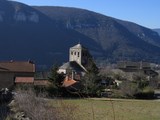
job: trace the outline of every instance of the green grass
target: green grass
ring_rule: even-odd
[[[66,114],[69,116],[70,116],[71,120],[159,120],[160,118],[160,101],[148,100],[111,100],[103,98],[101,99],[80,99],[60,100],[51,100],[51,105],[54,107],[59,108],[61,113]]]

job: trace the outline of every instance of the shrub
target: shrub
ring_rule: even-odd
[[[134,96],[138,91],[139,90],[137,84],[130,81],[125,81],[124,83],[123,81],[120,87],[120,89],[123,97],[124,96],[127,98],[134,98]]]
[[[145,87],[143,90],[135,94],[134,96],[139,99],[154,99],[154,90],[153,89],[149,87]]]
[[[26,115],[28,117],[32,119],[33,120],[73,120],[75,118],[74,113],[74,112],[77,108],[77,107],[73,105],[69,105],[65,103],[61,102],[61,100],[57,100],[58,101],[57,104],[55,102],[55,106],[53,106],[49,104],[49,100],[41,97],[36,97],[35,93],[31,90],[27,90],[29,91],[18,91],[16,96],[15,94],[15,100],[17,108],[18,106],[19,111],[23,111]],[[59,106],[56,106],[60,104],[61,104],[59,108]],[[56,99],[54,100],[56,101]]]

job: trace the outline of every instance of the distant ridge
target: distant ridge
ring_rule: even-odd
[[[131,60],[135,61],[144,60],[152,62],[159,62],[160,56],[160,37],[157,32],[131,22],[123,21],[97,13],[82,9],[59,7],[49,7],[43,6],[39,7],[33,6],[29,6],[16,2],[1,0],[0,3],[0,41],[0,53],[1,55],[0,60],[28,60],[28,59],[32,60],[41,68],[46,68],[51,67],[52,64],[56,63],[60,63],[68,61],[68,56],[69,48],[74,45],[80,42],[83,45],[89,49],[91,53],[94,58],[101,62],[115,62],[121,60]]]
[[[152,29],[160,35],[160,28],[158,29],[159,28],[155,29]]]
[[[159,56],[160,38],[158,34],[150,29],[144,27],[137,24],[126,21],[124,21],[113,18],[106,16],[93,12],[86,10],[73,8],[59,7],[53,7],[49,6],[51,7],[33,7],[36,9],[40,11],[51,18],[53,20],[57,21],[61,21],[61,23],[69,29],[71,29],[79,32],[93,39],[104,51],[103,58],[104,58],[112,62],[120,60],[140,60],[155,61],[159,60],[156,58]],[[152,56],[153,54],[151,53],[155,53],[156,56]]]

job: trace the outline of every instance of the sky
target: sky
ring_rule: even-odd
[[[13,0],[16,1],[21,2],[27,4],[27,5],[42,6],[57,6],[72,7],[85,9],[99,13],[103,14],[107,16],[113,17],[119,19],[136,23],[143,26],[153,29],[154,28],[160,28],[160,0]]]

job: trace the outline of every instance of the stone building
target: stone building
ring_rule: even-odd
[[[74,91],[80,88],[78,87],[81,86],[80,81],[82,77],[83,76],[84,76],[87,71],[87,68],[86,68],[91,61],[93,62],[92,57],[87,49],[87,48],[84,47],[80,44],[78,44],[74,46],[69,49],[69,62],[65,63],[61,66],[60,67],[58,71],[58,73],[62,73],[66,76],[63,82],[62,88],[63,87],[65,87],[70,88],[68,87],[74,88],[74,90],[72,89]]]
[[[83,76],[87,71],[86,67],[89,63],[89,62],[92,58],[87,49],[87,48],[84,47],[80,44],[78,44],[74,46],[69,49],[69,62],[66,63],[61,66],[58,71],[59,73],[68,74],[72,74],[72,78],[74,76]]]

